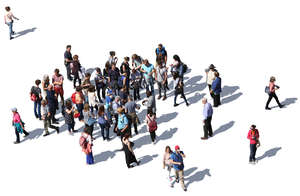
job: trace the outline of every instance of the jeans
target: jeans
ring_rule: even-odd
[[[209,134],[210,137],[213,135],[211,123],[212,119],[212,115],[211,117],[207,117],[206,121],[205,119],[204,122],[204,127],[203,125],[204,133],[204,137],[207,138]]]
[[[164,84],[161,82],[156,83],[158,84],[159,95],[161,98],[161,90],[165,91],[164,92],[164,97],[166,97],[166,84]]]
[[[103,124],[98,123],[100,124],[99,125],[101,129],[101,134],[103,138],[103,140],[108,139],[109,139],[109,127],[108,127]]]
[[[146,90],[149,91],[151,90],[151,93],[154,97],[154,85],[153,78],[152,77],[147,80],[149,81],[146,81]],[[150,86],[150,90],[149,88]]]
[[[38,100],[34,102],[34,111],[35,117],[41,119],[41,100]]]
[[[257,159],[255,157],[257,148],[256,145],[257,144],[250,144],[250,153],[249,162],[255,161]]]
[[[68,130],[69,132],[74,131],[75,122],[74,122],[70,124],[66,124],[68,125]]]
[[[79,103],[81,104],[76,104],[77,109],[80,114],[79,119],[80,120],[84,119],[83,118],[83,103]]]
[[[266,104],[266,108],[270,107],[269,106],[269,102],[270,103],[273,97],[274,97],[279,107],[281,106],[281,103],[280,103],[278,98],[275,92],[272,93],[271,94],[270,92],[269,97]]]
[[[14,35],[13,28],[13,22],[11,22],[7,23],[7,24],[9,28],[9,37],[11,40],[13,33]]]

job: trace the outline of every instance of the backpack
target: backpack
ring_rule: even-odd
[[[162,47],[161,51],[160,52],[158,48],[156,48],[156,53],[157,55],[162,54],[162,56],[165,56],[166,52],[165,51],[165,47]]]
[[[182,63],[183,69],[183,73],[186,73],[188,68],[188,66],[184,63]]]
[[[71,99],[74,104],[76,104],[76,92],[72,94]]]
[[[122,88],[123,86],[123,81],[125,77],[126,76],[120,76],[118,80],[118,84],[119,88]]]
[[[149,129],[149,132],[153,132],[157,130],[157,123],[154,118],[154,120],[150,120],[152,119],[147,115],[147,117],[150,121],[148,125]]]
[[[85,149],[86,147],[87,149],[87,140],[82,134],[79,141],[80,146]]]

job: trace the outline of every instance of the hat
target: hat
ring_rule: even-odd
[[[209,69],[215,69],[216,68],[212,63],[209,67]]]
[[[177,144],[175,147],[175,150],[181,149],[180,148]]]
[[[10,110],[13,112],[17,112],[17,107],[16,109],[15,107]]]

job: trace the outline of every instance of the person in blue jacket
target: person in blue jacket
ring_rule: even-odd
[[[211,94],[213,94],[214,105],[212,106],[217,107],[220,105],[221,105],[220,96],[220,95],[222,91],[221,84],[221,78],[219,77],[219,73],[217,72],[215,72],[215,79],[212,84],[211,90]]]
[[[157,63],[159,59],[163,61],[162,62],[165,66],[167,62],[167,52],[165,48],[162,44],[158,44],[158,49],[157,47],[155,51],[156,57],[156,61]]]

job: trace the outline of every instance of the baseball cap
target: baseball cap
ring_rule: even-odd
[[[175,150],[181,149],[180,148],[177,144],[175,147]]]

